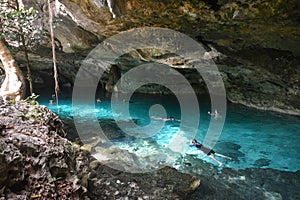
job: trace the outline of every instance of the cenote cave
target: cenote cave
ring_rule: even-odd
[[[299,2],[295,0],[240,0],[236,1],[224,0],[83,0],[0,0],[0,159],[0,200],[29,199],[116,199],[120,200],[211,199],[256,199],[269,200],[300,199],[300,30],[300,11]]]

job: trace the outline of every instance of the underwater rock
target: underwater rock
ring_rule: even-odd
[[[125,137],[125,133],[121,130],[114,120],[110,119],[100,119],[99,122],[103,131],[103,132],[107,138],[107,139],[111,140],[118,139]],[[121,121],[118,123],[122,123],[124,124],[127,122],[125,121]]]
[[[205,171],[201,174],[195,176],[201,179],[201,184],[196,190],[190,197],[189,199],[194,200],[199,199],[200,195],[202,199],[250,199],[299,199],[300,195],[299,187],[300,185],[300,171],[294,172],[287,172],[271,169],[252,169],[238,170],[226,168],[222,168],[222,173],[218,173],[217,170],[213,170]]]
[[[244,153],[239,150],[241,147],[240,145],[230,142],[220,142],[216,144],[214,148],[217,152],[220,150],[222,150],[224,154],[229,156],[230,157],[235,158],[235,159],[239,157],[243,157],[244,155]]]
[[[268,166],[270,164],[271,160],[263,158],[261,158],[259,159],[254,162],[254,166],[261,167]]]
[[[266,191],[265,193],[264,191],[264,195],[266,199],[278,200],[282,200],[283,199],[281,195],[278,193],[274,192],[270,192]]]

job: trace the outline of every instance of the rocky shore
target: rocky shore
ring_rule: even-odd
[[[0,199],[82,199],[86,199],[87,173],[87,158],[69,141],[60,136],[65,134],[62,128],[62,123],[58,116],[53,113],[46,108],[36,105],[31,105],[37,103],[34,101],[26,102],[4,101],[0,98],[0,178]]]
[[[147,173],[137,174],[127,173],[110,168],[97,160],[90,156],[88,152],[77,144],[67,140],[63,137],[72,133],[63,129],[63,124],[59,117],[46,108],[38,105],[32,99],[25,102],[16,102],[12,101],[4,102],[1,98],[0,103],[0,178],[0,199],[104,199],[160,199],[237,199],[300,199],[300,171],[294,172],[286,172],[270,169],[257,169],[235,170],[227,168],[219,169],[208,163],[192,157],[183,159],[180,171],[167,166],[159,170]]]
[[[35,104],[37,103],[31,100],[27,102],[16,102],[12,101],[4,102],[1,98],[0,103],[0,137],[0,199],[80,199],[181,199],[185,196],[190,194],[200,185],[200,180],[190,175],[181,173],[171,167],[166,167],[150,174],[132,174],[114,170],[104,165],[92,158],[86,150],[81,150],[79,145],[71,142],[64,138],[65,134],[73,134],[64,131],[62,122],[59,117],[46,108]]]

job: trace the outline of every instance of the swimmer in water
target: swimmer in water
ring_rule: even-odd
[[[175,121],[180,122],[180,120],[178,120],[171,116],[166,118],[159,117],[155,116],[150,117],[155,120],[170,121]]]
[[[97,103],[101,103],[102,102],[100,98],[97,98],[96,101]]]
[[[221,116],[219,111],[215,109],[214,112],[215,113],[213,113],[209,111],[208,112],[209,115],[214,116],[215,119],[220,117]]]
[[[204,146],[195,139],[192,139],[191,141],[193,145],[194,146],[206,154],[213,160],[218,163],[219,166],[222,166],[223,164],[222,162],[216,159],[213,155],[224,158],[231,160],[232,160],[232,158],[215,152],[213,149],[208,148]]]

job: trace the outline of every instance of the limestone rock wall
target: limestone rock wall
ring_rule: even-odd
[[[0,199],[34,199],[38,198],[45,199],[88,199],[85,193],[87,184],[87,167],[87,160],[75,145],[74,147],[69,141],[58,134],[64,135],[61,119],[46,108],[36,105],[32,105],[34,101],[29,101],[28,103],[9,101],[11,102],[5,102],[0,98],[0,178]]]
[[[218,65],[225,83],[229,100],[262,109],[270,109],[290,113],[299,114],[300,104],[299,100],[300,90],[300,84],[299,80],[300,74],[300,29],[299,22],[300,10],[297,1],[279,0],[263,1],[259,0],[219,1],[199,1],[185,0],[181,1],[169,0],[160,1],[156,0],[112,0],[108,1],[100,0],[60,0],[56,21],[55,31],[57,42],[57,48],[62,51],[58,60],[62,84],[68,83],[72,85],[76,72],[80,66],[81,62],[91,49],[106,38],[122,31],[137,27],[153,26],[169,28],[186,34],[207,47],[207,51],[211,51],[212,47],[220,54],[213,59]],[[124,72],[137,65],[149,61],[159,61],[154,59],[153,52],[144,50],[139,53],[131,52],[121,58],[119,63],[115,63],[120,70]],[[43,48],[41,52],[33,52],[32,67],[40,70],[35,72],[37,81],[44,82],[50,74],[51,65],[47,51]],[[199,94],[205,92],[205,86],[197,74],[183,63],[165,52],[155,51],[163,58],[171,59],[173,63],[180,62],[171,67],[184,66],[180,70],[187,78]],[[47,30],[47,11],[44,0],[32,1],[24,0],[25,5],[34,7],[39,10],[45,21],[44,25]],[[19,63],[23,64],[24,60],[21,55],[18,59]],[[104,85],[111,78],[106,74]]]

